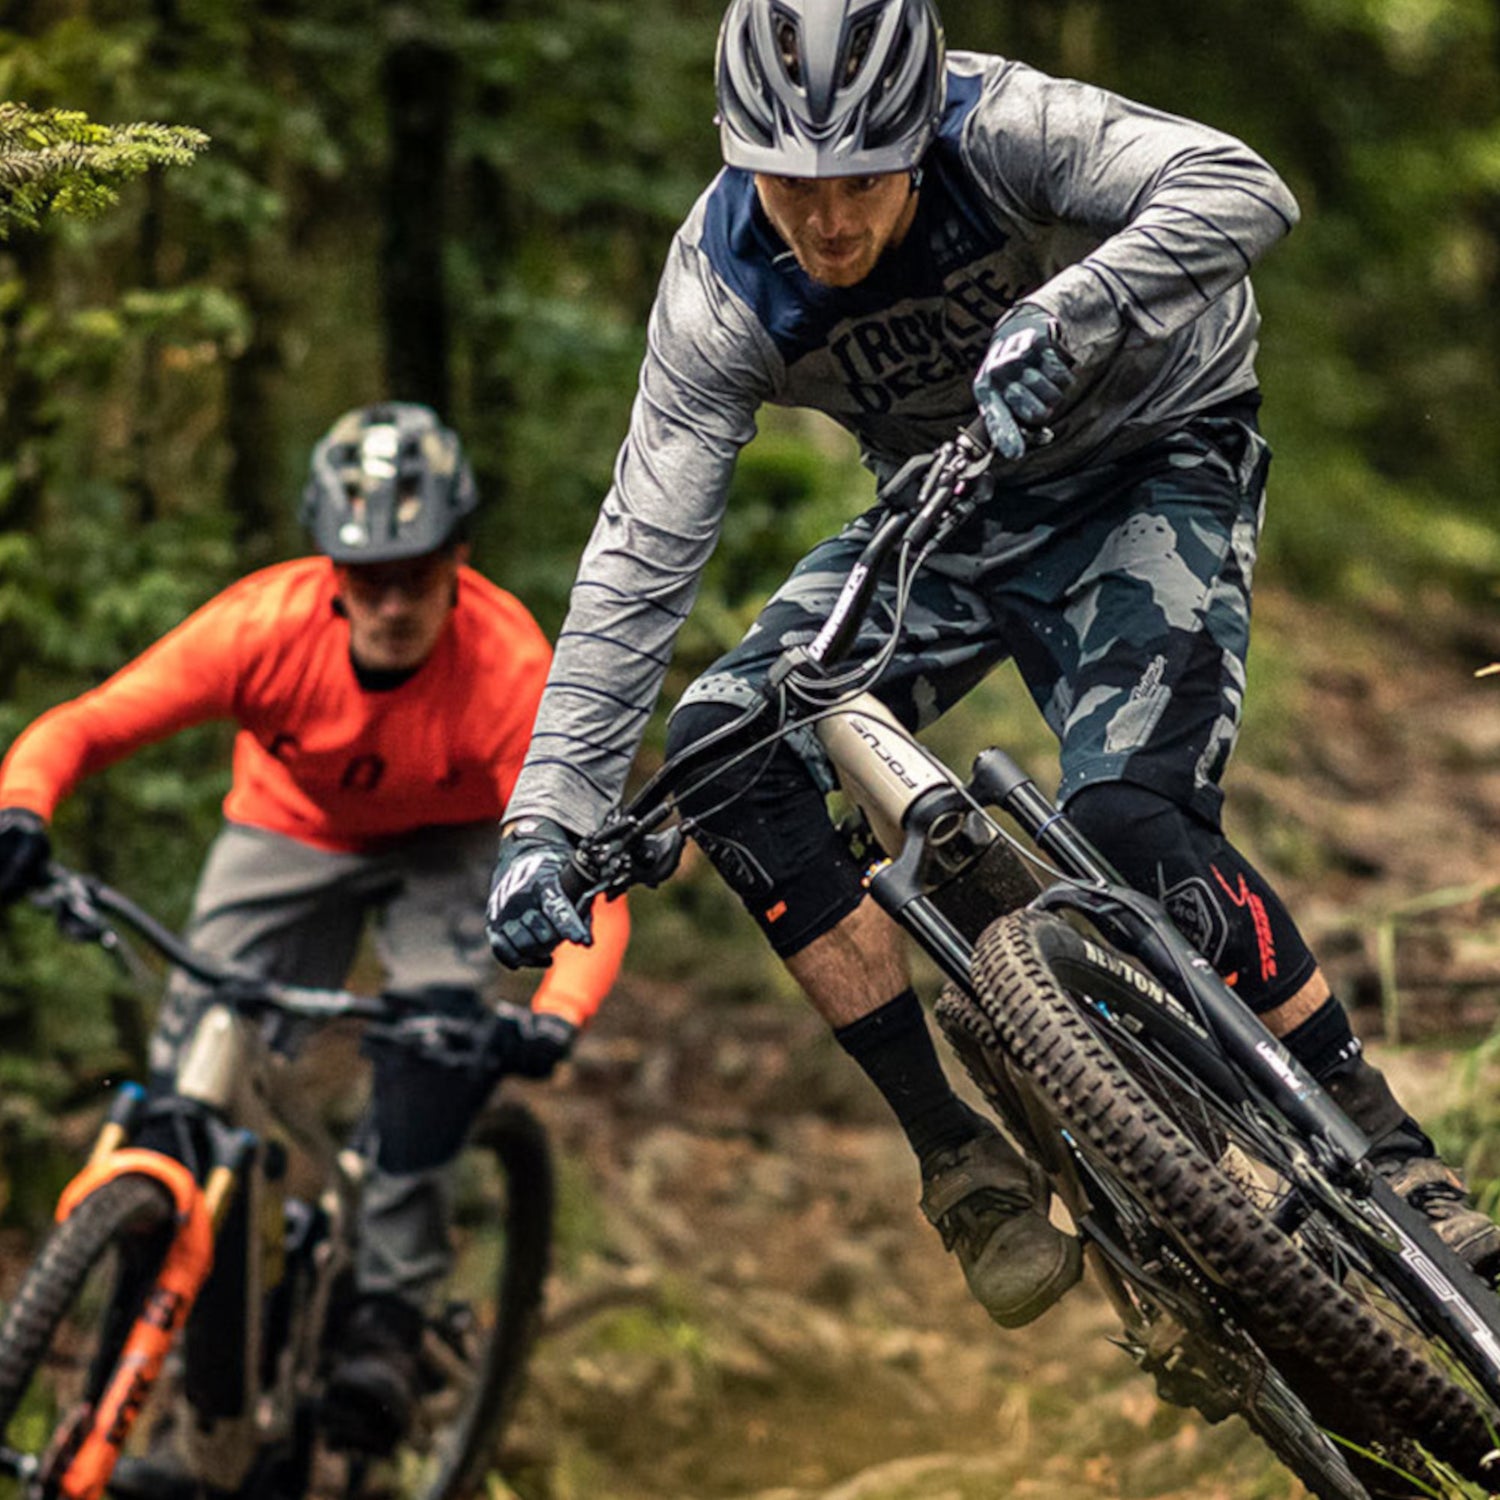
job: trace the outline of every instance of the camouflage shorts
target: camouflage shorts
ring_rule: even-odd
[[[914,583],[900,643],[873,690],[909,728],[933,722],[1001,662],[1013,656],[1028,689],[1060,743],[1062,801],[1091,783],[1121,779],[1146,786],[1216,822],[1222,798],[1218,783],[1240,728],[1249,633],[1251,583],[1269,454],[1253,423],[1237,415],[1205,415],[1121,459],[1040,486],[999,488],[992,501],[959,529]],[[771,662],[785,647],[812,640],[881,513],[877,506],[811,551],[767,604],[745,639],[695,682],[681,701],[749,703]],[[893,619],[895,580],[886,577],[849,659],[869,659],[887,640]],[[829,776],[809,735],[798,747],[820,782]]]

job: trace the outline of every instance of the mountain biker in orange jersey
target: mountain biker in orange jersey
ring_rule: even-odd
[[[494,974],[481,919],[495,832],[524,756],[551,651],[523,604],[469,568],[462,528],[478,497],[459,440],[424,406],[392,403],[346,413],[316,447],[301,510],[321,554],[269,567],[228,588],[100,687],[46,713],[21,735],[0,767],[0,901],[11,900],[41,880],[49,854],[47,820],[78,779],[195,722],[229,718],[239,726],[225,820],[199,881],[190,936],[198,947],[291,982],[341,986],[370,919],[388,987],[451,1014],[473,1012]],[[324,1414],[353,1440],[397,1441],[411,1408],[421,1304],[445,1269],[446,1225],[441,1176],[483,1100],[448,1074],[373,1050],[375,1164],[366,1182],[354,1304]],[[521,1071],[544,1078],[567,1053],[616,977],[629,933],[626,907],[617,901],[602,908],[591,947],[564,945],[528,1008],[501,1007],[517,1034]],[[197,1019],[202,993],[179,976],[171,986],[150,1047],[153,1088],[170,1091],[180,1052]]]
[[[1375,1141],[1376,1159],[1456,1250],[1486,1271],[1500,1261],[1500,1231],[1477,1210],[1361,1050],[1296,926],[1267,882],[1222,835],[1220,780],[1241,724],[1253,568],[1268,462],[1254,364],[1259,319],[1246,273],[1298,217],[1292,194],[1260,156],[1220,132],[1000,57],[946,52],[932,0],[731,0],[720,35],[716,74],[724,167],[674,237],[654,306],[632,425],[583,562],[501,848],[489,913],[490,940],[503,963],[529,964],[588,929],[558,880],[574,843],[616,800],[722,519],[732,469],[764,403],[814,408],[850,430],[880,477],[940,445],[981,408],[997,456],[990,495],[912,583],[902,636],[872,690],[911,729],[930,723],[1008,656],[1061,743],[1061,799],[1073,821],[1129,881],[1162,900],[1185,933]],[[1048,1224],[1040,1175],[952,1093],[933,1048],[896,927],[873,901],[825,815],[829,766],[808,734],[716,781],[697,803],[703,846],[843,1044],[889,1100],[920,1161],[924,1207],[995,1320],[1022,1323],[1048,1305],[1078,1276],[1077,1244]],[[672,715],[669,752],[697,743],[760,698],[768,669],[787,645],[813,637],[876,522],[871,511],[805,557],[741,643],[690,688]],[[896,610],[896,582],[886,578],[846,665],[875,660]]]

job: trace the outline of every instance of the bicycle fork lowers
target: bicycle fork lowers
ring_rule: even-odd
[[[37,1457],[0,1446],[0,1471],[19,1478],[28,1493],[38,1491],[62,1500],[102,1500],[123,1450],[213,1267],[216,1237],[258,1141],[249,1131],[229,1131],[227,1143],[201,1183],[190,1167],[162,1151],[130,1145],[133,1129],[143,1111],[144,1091],[138,1084],[124,1085],[84,1167],[65,1188],[56,1206],[54,1235],[60,1235],[91,1204],[128,1179],[156,1184],[168,1208],[163,1233],[169,1235],[145,1287],[131,1300],[135,1314],[112,1359],[92,1376],[86,1396],[66,1417],[48,1450]]]

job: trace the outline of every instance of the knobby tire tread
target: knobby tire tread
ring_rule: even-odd
[[[82,1200],[67,1218],[53,1229],[28,1271],[0,1326],[0,1434],[7,1432],[61,1323],[77,1299],[91,1271],[114,1244],[128,1234],[146,1233],[163,1228],[176,1216],[169,1190],[157,1179],[141,1173],[128,1173],[107,1181]]]
[[[1345,1435],[1370,1441],[1394,1431],[1409,1436],[1471,1478],[1481,1478],[1481,1462],[1494,1446],[1484,1413],[1468,1394],[1407,1348],[1260,1213],[1241,1190],[1197,1149],[1108,1051],[1054,976],[1037,938],[1038,926],[1058,919],[1024,910],[990,925],[977,945],[973,969],[973,993],[1011,1058],[1033,1081],[1056,1112],[1217,1276],[1245,1311],[1256,1337],[1273,1352],[1284,1349],[1308,1359],[1348,1394],[1351,1418],[1363,1428]]]

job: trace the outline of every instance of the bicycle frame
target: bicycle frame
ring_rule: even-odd
[[[933,902],[932,889],[1007,836],[984,809],[998,806],[1055,865],[1062,877],[1035,896],[1032,905],[1079,916],[1101,933],[1109,945],[1138,962],[1160,985],[1141,992],[1195,1022],[1227,1068],[1227,1087],[1268,1102],[1287,1120],[1306,1149],[1298,1153],[1295,1189],[1275,1216],[1281,1229],[1293,1233],[1316,1202],[1346,1212],[1346,1199],[1327,1190],[1335,1181],[1381,1210],[1357,1221],[1356,1228],[1396,1252],[1411,1285],[1431,1291],[1449,1284],[1483,1290],[1471,1270],[1407,1209],[1366,1161],[1370,1143],[1329,1098],[1299,1061],[1274,1037],[1182,936],[1159,903],[1127,887],[1007,754],[992,747],[981,754],[966,785],[907,732],[879,701],[866,693],[815,721],[815,731],[846,792],[864,813],[887,856],[870,870],[867,882],[872,898],[914,937],[951,980],[969,986],[974,947]],[[1500,1401],[1500,1311],[1490,1298],[1466,1299],[1451,1288],[1440,1298],[1447,1320],[1487,1358],[1473,1373],[1493,1399]]]
[[[988,920],[1028,903],[1081,919],[1103,938],[1097,956],[1171,1019],[1203,1037],[1202,1061],[1227,1099],[1266,1109],[1286,1122],[1293,1181],[1274,1218],[1291,1235],[1317,1209],[1340,1217],[1378,1250],[1411,1302],[1441,1305],[1440,1318],[1490,1399],[1500,1402],[1500,1306],[1467,1267],[1367,1164],[1369,1143],[1289,1052],[1239,1000],[1174,926],[1162,905],[1130,889],[1013,761],[997,748],[981,753],[966,784],[914,739],[872,695],[849,689],[859,673],[829,674],[856,638],[884,566],[899,547],[898,601],[910,578],[983,498],[990,458],[980,424],[973,424],[931,456],[912,460],[880,493],[888,506],[812,642],[785,650],[769,670],[761,701],[663,766],[628,803],[583,841],[562,882],[569,897],[662,882],[675,866],[685,826],[665,827],[675,805],[710,785],[718,768],[759,753],[798,727],[810,727],[886,853],[867,873],[871,896],[924,948],[948,978],[972,991],[973,944],[934,900],[934,891],[992,852],[1005,850],[1011,838],[986,810],[997,807],[1015,821],[1041,858],[1011,853],[1005,894],[984,913]],[[1030,863],[1047,864],[1056,880],[1039,892]],[[902,504],[920,471],[914,503]],[[878,655],[863,684],[879,674]]]
[[[199,953],[131,901],[97,881],[54,866],[33,903],[51,911],[65,936],[100,944],[144,978],[152,977],[119,932],[137,934],[206,991],[168,1088],[149,1100],[137,1083],[121,1086],[87,1164],[62,1196],[57,1230],[27,1272],[0,1328],[0,1473],[20,1480],[26,1495],[91,1500],[109,1491],[154,1496],[167,1477],[151,1455],[126,1473],[116,1465],[177,1336],[191,1416],[177,1434],[188,1480],[228,1493],[282,1495],[312,1484],[352,1495],[386,1472],[430,1498],[477,1490],[536,1332],[550,1249],[554,1177],[544,1129],[521,1102],[501,1102],[466,1138],[484,1169],[478,1198],[498,1209],[499,1244],[459,1231],[454,1256],[477,1252],[445,1304],[426,1313],[416,1345],[419,1407],[396,1455],[335,1430],[323,1400],[325,1337],[346,1293],[359,1296],[353,1272],[368,1140],[327,1122],[301,1066],[302,1040],[319,1022],[362,1020],[384,1056],[404,1057],[485,1095],[515,1068],[520,1035],[508,1008],[454,1014],[394,995],[372,997],[283,983]],[[16,1423],[34,1389],[52,1413],[51,1424]],[[113,1296],[100,1298],[100,1270],[119,1271]]]
[[[248,1383],[240,1414],[186,1434],[190,1466],[199,1479],[229,1488],[239,1484],[260,1449],[290,1435],[296,1404],[295,1376],[311,1362],[298,1356],[317,1349],[333,1283],[352,1261],[345,1227],[352,1222],[358,1191],[358,1165],[295,1086],[287,1054],[270,1044],[257,1024],[222,1002],[207,1008],[184,1052],[175,1095],[160,1113],[193,1117],[207,1125],[208,1155],[195,1169],[160,1151],[127,1144],[142,1111],[139,1085],[125,1085],[85,1167],[64,1190],[56,1210],[59,1223],[106,1180],[129,1172],[152,1176],[167,1186],[177,1211],[176,1233],[109,1380],[90,1417],[86,1434],[74,1434],[75,1454],[55,1483],[62,1500],[99,1500],[112,1472],[160,1373],[166,1356],[197,1302],[216,1260],[241,1258],[246,1272],[236,1352]],[[310,1298],[269,1379],[264,1382],[264,1311],[272,1277],[256,1237],[280,1228],[279,1196],[262,1146],[280,1131],[309,1156],[324,1187],[319,1205],[330,1227]],[[230,1206],[240,1197],[249,1197],[236,1244],[225,1242]]]
[[[176,1230],[102,1393],[68,1444],[72,1455],[51,1485],[61,1500],[99,1500],[170,1351],[220,1260],[237,1260],[246,1270],[235,1333],[244,1387],[238,1413],[186,1434],[189,1464],[200,1481],[236,1489],[261,1449],[291,1435],[298,1397],[297,1375],[313,1368],[334,1282],[353,1262],[348,1233],[356,1211],[363,1161],[339,1142],[292,1072],[299,1025],[343,1017],[388,1021],[394,1014],[385,1002],[343,992],[272,983],[209,964],[148,914],[100,884],[57,869],[50,898],[65,930],[120,954],[126,950],[107,919],[119,915],[186,973],[224,996],[207,1005],[183,1051],[172,1096],[149,1107],[153,1119],[194,1121],[205,1148],[191,1166],[161,1150],[133,1143],[147,1113],[140,1085],[124,1084],[85,1166],[62,1192],[55,1216],[60,1223],[107,1180],[130,1173],[153,1177],[167,1189],[176,1211]],[[275,1257],[283,1252],[281,1200],[271,1158],[285,1158],[277,1138],[292,1141],[310,1160],[321,1188],[318,1207],[328,1228],[301,1317],[289,1328],[275,1368],[267,1372],[264,1349],[266,1296],[276,1279]],[[0,1451],[0,1468],[33,1479],[18,1455]],[[265,999],[266,1012],[252,1015],[247,1001]],[[230,1216],[238,1200],[245,1212]]]

